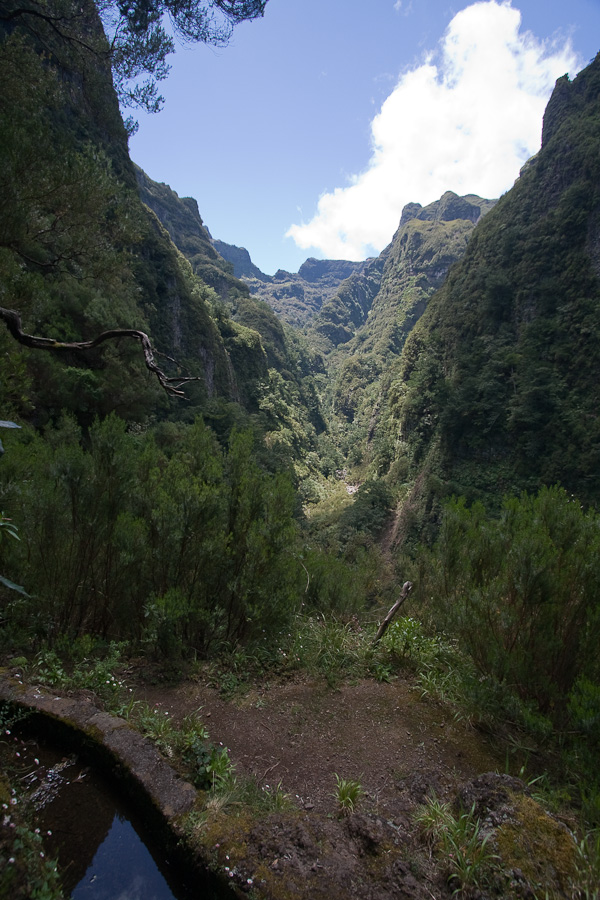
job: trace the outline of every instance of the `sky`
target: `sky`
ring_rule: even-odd
[[[138,112],[139,131],[130,140],[130,156],[153,180],[170,185],[181,197],[195,197],[204,223],[214,238],[248,249],[254,263],[268,275],[279,269],[295,272],[307,257],[360,260],[377,254],[391,241],[406,202],[429,204],[448,190],[494,198],[511,188],[524,161],[540,149],[543,111],[557,78],[567,73],[572,78],[600,52],[600,0],[395,0],[269,0],[263,18],[238,25],[227,48],[216,49],[202,45],[177,47],[168,79],[160,86],[166,105],[156,116]]]

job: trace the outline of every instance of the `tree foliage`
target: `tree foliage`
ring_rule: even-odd
[[[50,3],[39,0],[5,0],[0,18],[7,28],[18,27],[34,36],[37,42],[64,61],[65,51],[81,50],[110,65],[119,98],[124,106],[140,106],[152,112],[159,111],[164,99],[158,94],[158,84],[170,72],[167,57],[175,50],[175,40],[219,46],[226,45],[236,24],[262,16],[268,0],[96,0],[86,0],[81,4],[66,0],[54,0]],[[106,34],[97,25],[99,15]]]
[[[17,550],[5,559],[8,576],[17,571],[36,600],[24,604],[4,597],[4,617],[15,629],[26,624],[38,638],[91,633],[107,638],[142,640],[163,653],[206,652],[222,641],[246,641],[279,630],[299,606],[304,575],[296,556],[298,533],[294,518],[294,494],[289,476],[263,471],[256,461],[251,433],[234,432],[228,449],[223,453],[210,429],[199,420],[192,425],[165,427],[157,435],[128,433],[124,422],[113,415],[94,423],[85,442],[73,418],[65,417],[57,428],[48,428],[44,437],[29,431],[21,442],[13,441],[1,467],[2,492],[20,525],[22,537]]]
[[[432,553],[427,552],[421,589],[432,604],[439,628],[458,637],[461,647],[469,653],[481,675],[501,683],[527,701],[534,701],[543,713],[564,714],[566,699],[579,678],[585,677],[597,683],[600,678],[597,649],[600,638],[600,613],[597,600],[600,589],[600,521],[595,511],[585,512],[579,503],[560,488],[544,488],[536,495],[525,494],[504,500],[499,518],[489,516],[480,502],[468,507],[463,498],[450,501],[445,510],[439,539]]]

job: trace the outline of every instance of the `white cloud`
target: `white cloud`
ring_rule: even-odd
[[[537,40],[532,34],[520,32],[521,13],[509,4],[491,0],[466,7],[452,19],[436,53],[429,53],[421,65],[404,73],[372,122],[372,156],[365,171],[352,177],[349,184],[321,196],[315,217],[306,224],[292,225],[287,233],[299,247],[319,249],[327,258],[361,259],[382,249],[391,240],[404,205],[412,200],[427,205],[448,189],[460,194],[475,193],[488,198],[497,197],[511,186],[525,160],[539,150],[543,112],[556,79],[567,72],[574,74],[581,65],[568,40],[550,43]]]

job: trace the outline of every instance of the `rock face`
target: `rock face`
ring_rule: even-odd
[[[452,263],[459,259],[465,251],[468,239],[475,224],[497,202],[470,195],[461,198],[452,192],[446,192],[441,199],[423,207],[418,203],[407,204],[403,210],[399,227],[390,245],[374,260],[369,260],[342,285],[336,295],[324,304],[314,323],[314,330],[335,346],[350,341],[356,334],[361,340],[361,351],[377,349],[399,353],[407,335],[425,309],[428,298],[442,283]]]
[[[586,114],[586,110],[595,100],[597,96],[597,71],[600,64],[600,52],[587,68],[582,71],[572,83],[566,74],[558,79],[545,111],[543,120],[542,147],[545,147],[570,117]]]
[[[156,216],[169,235],[172,242],[189,261],[195,274],[197,274],[223,298],[227,297],[231,291],[247,293],[247,287],[234,275],[231,263],[225,260],[215,247],[210,234],[204,224],[199,212],[197,201],[190,197],[181,198],[166,184],[155,182],[136,166],[136,174],[140,199]]]
[[[226,351],[233,399],[248,407],[254,408],[260,386],[268,377],[268,367],[285,372],[285,379],[298,377],[294,362],[290,359],[282,323],[273,310],[251,294],[247,284],[234,274],[234,270],[260,274],[261,279],[272,280],[253,265],[246,250],[213,240],[199,213],[197,201],[192,198],[181,198],[168,185],[155,182],[136,166],[136,172],[141,199],[154,214],[157,229],[162,225],[174,245],[189,262],[194,273],[219,294],[225,314],[217,314],[205,329],[186,329],[196,341],[209,326],[217,327]],[[303,297],[301,284],[293,284],[292,289]],[[219,250],[229,254],[226,260]],[[319,419],[316,427],[322,427]],[[185,322],[180,330],[185,331]]]
[[[320,283],[326,285],[332,286],[337,282],[338,284],[355,273],[363,269],[365,263],[359,263],[343,260],[320,260],[313,258],[309,258],[303,263],[297,274],[306,281],[312,284]],[[282,272],[282,276],[289,273]]]
[[[505,774],[485,773],[461,787],[455,800],[454,809],[456,816],[470,810],[479,824],[482,837],[486,837],[490,846],[502,861],[506,873],[511,875],[510,884],[517,896],[533,896],[532,886],[543,884],[550,895],[559,896],[567,894],[572,880],[576,875],[576,843],[572,834],[565,825],[546,811],[530,796],[530,792],[521,780]]]
[[[268,283],[271,279],[270,276],[266,275],[256,266],[252,262],[249,252],[244,248],[229,244],[220,240],[214,239],[213,244],[216,251],[227,261],[233,265],[233,272],[236,278],[242,279],[247,278],[255,278],[259,280],[263,280]]]
[[[302,265],[297,273],[292,273],[279,269],[273,277],[265,274],[252,263],[248,250],[216,240],[212,243],[224,259],[233,264],[235,276],[243,280],[248,286],[251,293],[268,304],[284,322],[295,327],[304,327],[308,325],[326,302],[334,295],[344,280],[355,273],[361,272],[370,261],[362,262],[355,262],[343,260],[318,260],[310,257]]]
[[[438,200],[425,207],[418,203],[409,203],[403,209],[399,227],[405,226],[411,219],[440,222],[461,219],[470,221],[474,224],[495,205],[496,200],[485,200],[475,195],[458,196],[453,191],[448,191]]]
[[[400,225],[389,248],[382,274],[381,287],[373,304],[369,327],[371,339],[368,343],[381,345],[382,341],[395,352],[400,352],[406,338],[426,308],[429,297],[441,286],[451,266],[463,256],[475,224],[495,205],[496,201],[483,199],[474,195],[460,197],[452,192],[446,192],[439,200],[417,211],[414,204],[403,210]]]
[[[326,349],[348,343],[365,323],[381,287],[382,274],[389,251],[389,246],[378,258],[366,261],[364,268],[348,277],[335,294],[324,303],[313,324],[313,331],[327,341]]]

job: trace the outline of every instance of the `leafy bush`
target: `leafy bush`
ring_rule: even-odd
[[[434,638],[428,637],[424,632],[422,624],[416,619],[412,617],[400,617],[389,626],[382,639],[383,647],[396,659],[401,662],[408,658],[418,658],[423,659],[434,654],[439,642]]]
[[[392,503],[392,495],[386,484],[382,481],[369,480],[360,486],[357,492],[353,503],[342,512],[339,523],[340,540],[347,541],[354,532],[365,533],[372,537],[376,536],[380,533],[388,518]]]
[[[285,474],[272,474],[257,465],[251,432],[233,432],[226,453],[217,444],[211,431],[200,420],[179,430],[159,448],[151,433],[131,434],[122,420],[113,415],[92,426],[85,442],[73,419],[66,417],[57,429],[48,429],[45,438],[30,433],[12,447],[0,471],[4,494],[18,514],[24,536],[13,552],[0,560],[8,574],[18,573],[36,599],[6,599],[6,618],[40,643],[89,633],[105,639],[145,640],[147,646],[163,656],[174,657],[194,651],[202,653],[222,641],[244,641],[279,631],[298,607],[303,574],[296,552],[297,530],[293,517],[295,498],[291,481]]]
[[[581,505],[560,488],[543,488],[536,497],[524,493],[518,498],[505,498],[499,519],[491,519],[479,502],[467,509],[464,499],[452,500],[446,507],[439,540],[433,554],[427,554],[422,591],[430,600],[437,626],[458,638],[462,648],[471,656],[479,673],[513,688],[523,700],[533,700],[544,714],[551,711],[555,717],[563,713],[570,690],[581,675],[597,681],[599,662],[597,652],[600,628],[597,598],[600,591],[600,530],[597,514],[584,512]]]

